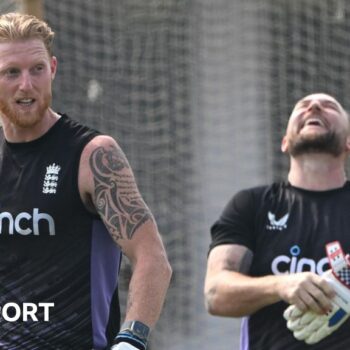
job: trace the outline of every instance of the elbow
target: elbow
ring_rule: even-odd
[[[217,316],[223,316],[224,303],[221,299],[216,288],[214,287],[204,291],[204,295],[205,307],[207,311],[210,315]]]
[[[205,307],[208,313],[213,316],[228,316],[222,304],[216,298],[210,297],[211,298],[205,297]]]
[[[210,315],[215,316],[221,316],[217,307],[213,301],[213,300],[205,296],[205,306],[206,310]]]
[[[219,300],[205,298],[205,306],[208,313],[213,316],[228,317],[239,318],[247,315],[247,313],[246,313],[237,306],[238,307],[231,305],[233,304],[228,304],[224,303]]]
[[[229,296],[219,293],[215,287],[214,287],[204,292],[204,298],[206,311],[212,316],[231,317],[241,317],[247,315],[241,308],[238,302],[234,304],[232,301],[236,299],[232,297],[234,296]]]

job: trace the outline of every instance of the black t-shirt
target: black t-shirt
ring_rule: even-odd
[[[262,186],[240,191],[230,200],[219,219],[214,224],[211,229],[212,242],[209,249],[224,244],[240,244],[250,249],[254,255],[249,274],[253,276],[260,276],[310,271],[320,274],[329,268],[325,251],[325,244],[335,240],[339,240],[345,252],[350,252],[350,183],[346,182],[342,188],[326,191],[309,191],[294,187],[286,183],[276,183],[269,186]],[[334,333],[317,344],[310,346],[301,341],[297,341],[286,327],[286,323],[283,317],[283,312],[288,305],[282,301],[270,306],[265,307],[249,317],[243,319],[241,339],[241,350],[301,350],[305,349],[316,350],[337,350],[350,349],[350,324],[349,320]]]
[[[81,153],[86,144],[99,133],[82,125],[63,115],[45,135],[33,141],[24,143],[10,143],[5,140],[2,129],[0,129],[0,307],[14,303],[20,306],[21,313],[16,314],[16,310],[13,306],[7,309],[7,314],[0,313],[0,350],[16,349],[29,350],[37,349],[54,350],[76,350],[104,349],[119,329],[119,307],[117,295],[117,280],[121,255],[101,221],[85,209],[80,197],[78,187],[78,170]],[[24,303],[35,304],[37,321],[30,317],[23,319]],[[48,321],[45,321],[45,309],[38,303],[55,303],[49,309]],[[8,316],[13,317],[12,321],[8,321]]]

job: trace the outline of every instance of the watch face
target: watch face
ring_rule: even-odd
[[[139,321],[128,321],[123,324],[122,329],[126,329],[132,333],[133,334],[142,339],[147,341],[150,332],[150,328],[146,325],[143,323]]]
[[[138,321],[135,321],[133,325],[133,330],[136,334],[142,336],[140,337],[145,338],[147,339],[149,332],[149,327]]]

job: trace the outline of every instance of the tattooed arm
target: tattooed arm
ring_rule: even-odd
[[[154,219],[149,209],[145,203],[137,187],[132,170],[123,152],[114,139],[107,136],[97,136],[87,145],[82,153],[79,172],[79,188],[83,201],[88,209],[99,214],[114,241],[122,250],[132,263],[133,271],[129,287],[128,300],[126,315],[126,320],[138,320],[153,328],[159,317],[171,276],[171,269]]]
[[[268,275],[261,277],[252,277],[247,275],[251,265],[253,254],[248,248],[241,245],[229,244],[217,246],[211,250],[208,258],[207,271],[204,290],[206,307],[209,313],[220,316],[224,316],[239,317],[251,314],[266,306],[282,300],[290,304],[296,304],[300,310],[311,309],[316,312],[321,313],[325,310],[329,309],[331,304],[329,298],[333,292],[321,277],[311,272],[305,272],[293,274],[279,275]]]

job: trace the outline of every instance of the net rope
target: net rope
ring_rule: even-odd
[[[303,95],[317,91],[329,92],[349,108],[348,94],[350,79],[350,3],[344,0],[247,0],[243,1],[213,0],[131,0],[125,1],[103,0],[45,1],[45,17],[57,33],[54,51],[59,63],[54,89],[54,108],[115,137],[125,152],[131,164],[141,191],[157,220],[174,272],[162,316],[152,336],[151,349],[181,350],[191,348],[205,350],[239,349],[239,320],[208,316],[204,308],[203,287],[210,227],[232,195],[239,189],[286,178],[288,159],[280,153],[280,144],[292,106]],[[124,306],[130,267],[126,262],[122,269],[121,301]],[[1,0],[0,13],[12,10],[15,1]]]

